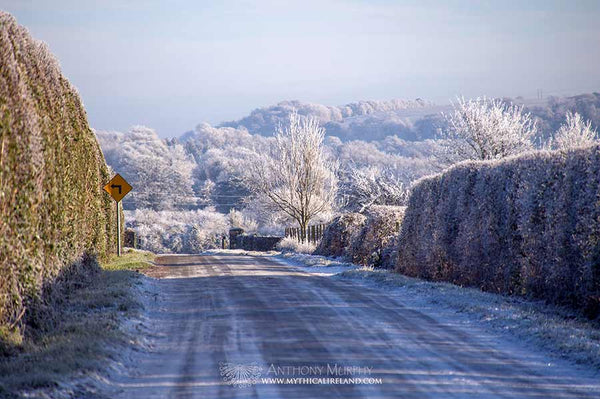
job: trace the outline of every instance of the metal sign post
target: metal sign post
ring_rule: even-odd
[[[104,190],[109,193],[116,203],[117,215],[117,255],[121,257],[121,227],[120,204],[122,199],[131,191],[132,187],[123,177],[117,174],[104,186]]]
[[[120,258],[121,254],[121,226],[120,205],[121,201],[117,201],[116,203],[117,215],[117,254]]]

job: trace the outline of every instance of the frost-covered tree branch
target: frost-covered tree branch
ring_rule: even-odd
[[[375,166],[371,166],[360,168],[352,168],[349,172],[346,184],[342,187],[342,192],[344,199],[346,209],[361,213],[373,205],[393,205],[398,206],[405,205],[408,197],[408,192],[404,184],[401,179],[389,170],[384,170]]]
[[[445,115],[449,127],[442,131],[443,147],[442,158],[448,163],[453,163],[465,160],[487,160],[498,159],[523,152],[533,148],[533,139],[536,133],[536,124],[529,113],[523,113],[523,108],[516,105],[509,105],[498,99],[489,99],[485,97],[474,100],[466,100],[460,97],[454,107],[454,112],[450,115]]]
[[[576,113],[567,112],[566,117],[566,121],[558,130],[550,141],[548,146],[552,149],[559,149],[563,150],[573,148],[583,147],[592,145],[598,142],[598,133],[592,128],[591,121],[585,122],[579,113],[575,112]]]
[[[175,142],[168,143],[160,139],[155,131],[143,126],[134,126],[126,133],[97,131],[96,134],[103,149],[107,162],[127,179],[134,188],[132,192],[124,201],[124,205],[128,208],[150,208],[156,210],[176,209],[187,206],[196,206],[198,202],[193,190],[193,171],[195,167],[195,161],[186,152],[183,146]]]
[[[325,132],[314,118],[302,118],[294,111],[290,116],[289,122],[285,127],[279,126],[276,131],[275,142],[269,154],[257,154],[255,161],[250,164],[247,170],[246,181],[249,188],[258,196],[263,196],[275,208],[297,221],[302,231],[305,232],[310,220],[319,215],[330,210],[333,206],[337,190],[337,180],[336,175],[337,163],[327,158],[325,154],[323,142]]]

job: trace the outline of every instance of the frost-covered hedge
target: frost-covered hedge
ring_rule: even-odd
[[[323,236],[314,253],[318,255],[342,257],[350,257],[350,248],[353,236],[359,233],[366,220],[366,216],[358,213],[345,213],[336,217],[328,224],[323,233]]]
[[[57,277],[75,266],[89,267],[82,259],[91,259],[95,255],[103,256],[114,250],[115,209],[108,195],[101,188],[111,178],[96,139],[88,124],[85,111],[76,91],[62,74],[57,62],[44,44],[35,40],[8,14],[0,11],[0,338],[18,331],[17,327],[27,318],[24,311],[36,299],[40,298],[44,287],[51,285]]]
[[[350,245],[350,257],[353,263],[377,267],[386,267],[393,268],[395,264],[391,264],[389,260],[390,254],[386,252],[384,258],[384,250],[390,245],[395,246],[394,237],[398,234],[404,214],[405,207],[395,206],[371,206],[366,212],[366,220],[362,228],[353,236]]]
[[[207,249],[220,248],[222,235],[228,235],[229,225],[226,215],[216,212],[213,207],[201,210],[189,211],[156,211],[149,209],[140,209],[133,211],[125,211],[126,225],[134,229],[140,241],[140,248],[157,253],[198,253]]]
[[[579,308],[592,317],[598,316],[600,300],[600,146],[566,152],[537,152],[501,161],[460,164],[443,173],[420,181],[413,189],[401,230],[397,269],[400,273],[433,280],[443,280],[463,285],[476,286],[489,291],[521,294]]]
[[[392,268],[396,265],[397,243],[397,237],[404,213],[405,207],[375,205],[368,208],[364,214],[356,213],[345,213],[338,216],[329,223],[317,248],[314,253],[320,255],[341,257],[358,264],[388,268]]]

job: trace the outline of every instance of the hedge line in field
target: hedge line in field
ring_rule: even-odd
[[[26,29],[18,25],[13,17],[0,11],[0,330],[17,326],[27,305],[41,294],[43,287],[51,283],[64,269],[80,262],[84,254],[104,256],[115,249],[108,233],[115,230],[114,206],[101,188],[110,176],[98,143],[88,124],[85,111],[77,92],[62,74],[56,61],[44,44],[31,38]]]
[[[413,189],[400,233],[397,271],[407,275],[477,287],[493,292],[512,293],[544,299],[553,303],[570,305],[583,310],[591,317],[596,317],[600,310],[600,145],[566,152],[537,152],[500,161],[488,162],[472,162],[458,165],[441,174],[421,180]]]

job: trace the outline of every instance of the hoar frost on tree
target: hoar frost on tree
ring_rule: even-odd
[[[325,132],[319,125],[317,120],[311,117],[301,117],[294,111],[290,116],[288,125],[277,127],[274,144],[269,154],[257,155],[256,161],[249,165],[247,179],[248,187],[258,196],[262,196],[274,209],[282,212],[298,223],[304,237],[309,223],[315,217],[328,211],[333,207],[337,190],[336,163],[326,157],[323,143]]]
[[[96,134],[101,145],[108,164],[116,171],[122,174],[134,188],[131,194],[124,200],[124,204],[131,208],[149,208],[157,210],[173,209],[196,204],[197,200],[193,190],[193,178],[192,173],[195,167],[195,162],[186,152],[183,146],[175,142],[162,141],[154,130],[143,126],[133,126],[127,133],[97,131]]]
[[[390,170],[385,170],[379,167],[373,166],[358,168],[353,168],[349,171],[347,179],[341,190],[343,194],[346,209],[362,213],[367,209],[374,205],[391,205],[398,206],[405,205],[408,197],[408,192],[401,178],[397,176]]]
[[[259,227],[257,221],[240,211],[231,208],[228,215],[229,223],[232,228],[241,228],[247,233],[257,233]]]
[[[567,112],[566,117],[566,121],[559,129],[549,143],[549,148],[563,150],[580,147],[590,146],[598,142],[598,133],[592,128],[591,121],[585,122],[581,115],[578,113]]]
[[[499,99],[489,99],[484,97],[473,100],[466,100],[460,97],[454,107],[454,113],[445,116],[448,123],[448,128],[442,131],[442,139],[444,139],[443,156],[448,163],[453,163],[465,160],[489,160],[498,159],[524,152],[533,149],[533,139],[537,131],[536,124],[529,113],[523,113],[523,107],[512,104],[507,104]]]
[[[214,208],[208,207],[203,209],[171,211],[167,210],[137,209],[133,211],[125,211],[125,218],[127,226],[135,230],[140,242],[140,248],[158,253],[195,253],[214,248],[220,248],[222,237],[227,233],[229,226],[226,215],[216,212]]]
[[[243,200],[244,206],[241,210],[242,214],[249,220],[253,220],[258,224],[256,232],[265,235],[281,235],[283,232],[285,227],[290,224],[290,216],[281,211],[273,205],[270,199],[263,195],[251,195]],[[241,227],[248,231],[247,228]]]

